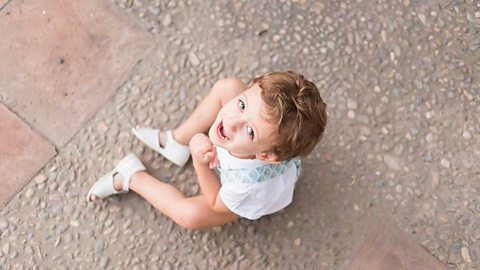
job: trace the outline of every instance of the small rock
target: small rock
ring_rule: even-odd
[[[92,238],[94,234],[92,230],[88,229],[86,230],[85,230],[81,232],[80,233],[81,236],[86,238],[89,239],[87,238]]]
[[[292,221],[290,220],[287,224],[287,228],[292,228],[294,225],[294,221]]]
[[[59,215],[63,213],[63,205],[58,205],[53,207],[52,207],[51,211],[54,216]]]
[[[440,162],[442,166],[446,168],[450,168],[451,164],[449,163],[451,162],[446,159],[441,159],[441,162]]]
[[[294,240],[294,245],[296,246],[300,246],[302,242],[300,238],[298,238]]]
[[[103,241],[100,241],[96,243],[94,249],[95,253],[99,253],[103,251],[104,249],[104,245]]]
[[[400,164],[400,160],[397,158],[393,156],[389,155],[385,155],[384,157],[384,161],[387,165],[390,168],[394,170],[400,170],[401,168]]]
[[[467,140],[471,139],[471,135],[469,131],[468,130],[464,130],[462,136],[463,134],[463,138],[466,140]]]
[[[78,227],[80,225],[78,221],[74,220],[72,220],[71,222],[70,220],[70,225],[74,227]]]
[[[102,269],[106,269],[109,263],[109,258],[107,257],[103,257],[102,259],[101,257],[100,265]]]
[[[97,124],[97,129],[101,134],[105,134],[108,130],[109,129],[107,125],[103,122],[101,122]]]
[[[152,15],[157,16],[160,14],[160,9],[157,7],[153,6],[150,6],[149,5],[148,10]]]
[[[170,26],[172,23],[172,18],[170,14],[168,14],[163,18],[162,23],[162,25],[166,27]]]
[[[418,16],[421,22],[425,25],[427,24],[426,20],[426,16],[425,15],[420,13],[419,15],[418,13]]]
[[[431,171],[430,169],[430,177],[432,188],[436,189],[437,188],[438,188],[440,181],[440,176],[437,170],[432,169]]]
[[[123,210],[123,216],[125,217],[129,217],[134,213],[133,209],[129,207],[125,207]]]
[[[461,255],[464,261],[468,263],[472,263],[471,257],[470,256],[469,249],[466,247],[462,247],[461,250]]]
[[[37,175],[34,179],[35,183],[39,184],[44,183],[47,179],[47,178],[44,174],[41,174]]]
[[[9,243],[5,243],[2,247],[2,251],[4,254],[8,254],[10,250],[10,246]]]
[[[8,220],[4,219],[5,218],[0,218],[0,229],[3,230],[7,229],[9,225],[9,224]]]
[[[355,117],[355,112],[353,110],[349,110],[347,114],[348,118],[350,119],[354,119]]]
[[[200,64],[200,61],[196,55],[193,52],[189,54],[189,61],[190,61],[192,65],[197,66]]]
[[[26,198],[31,198],[35,193],[34,189],[30,188],[28,189],[27,189],[25,194]]]
[[[422,157],[423,161],[430,162],[432,162],[433,158],[431,154],[432,153],[427,153]]]
[[[435,114],[434,111],[428,111],[425,115],[425,116],[427,119],[431,119],[434,115]]]
[[[131,225],[132,223],[130,219],[128,219],[128,221],[127,219],[123,225],[122,224],[123,229],[128,229]]]
[[[358,105],[356,101],[349,99],[347,101],[347,108],[352,110],[356,110],[358,107]]]
[[[434,137],[432,133],[430,133],[425,136],[427,137],[425,137],[427,142],[432,142],[434,139]]]
[[[64,233],[68,230],[69,226],[68,224],[61,224],[57,229],[57,234],[62,234]]]

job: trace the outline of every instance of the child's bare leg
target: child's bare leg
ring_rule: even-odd
[[[130,189],[134,191],[145,199],[161,212],[183,227],[191,229],[202,229],[225,224],[238,219],[238,216],[232,213],[218,213],[213,211],[208,204],[204,196],[199,196],[187,198],[177,189],[171,185],[160,181],[143,171],[135,173],[129,185]]]
[[[233,98],[237,96],[242,92],[247,89],[247,85],[237,78],[225,78],[227,79],[222,79],[216,82],[205,99],[198,105],[190,116],[179,126],[173,131],[173,135],[176,141],[184,145],[188,145],[194,134],[207,132],[208,130],[215,120],[218,113],[223,106]],[[164,133],[160,132],[159,137],[160,142],[163,146],[165,141]]]

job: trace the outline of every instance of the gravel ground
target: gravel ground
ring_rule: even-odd
[[[480,240],[480,96],[480,3],[476,0],[440,0],[250,1],[156,1],[126,0],[113,2],[152,34],[158,43],[155,52],[136,67],[129,79],[106,105],[35,178],[0,211],[0,269],[344,269],[364,239],[372,223],[386,219],[407,231],[432,254],[453,269],[479,269]],[[175,185],[190,195],[200,193],[191,164],[180,170],[140,144],[129,131],[130,125],[139,125],[172,128],[188,115],[217,79],[229,76],[238,76],[246,81],[269,70],[296,70],[317,83],[328,105],[329,122],[324,139],[311,156],[304,161],[304,174],[298,184],[293,204],[285,210],[254,222],[244,220],[221,227],[203,231],[191,231],[180,228],[134,194],[113,197],[100,203],[88,204],[84,196],[93,182],[129,151],[139,154],[154,175]]]

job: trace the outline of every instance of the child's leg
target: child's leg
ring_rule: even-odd
[[[188,145],[194,134],[207,132],[215,120],[218,113],[223,106],[233,98],[237,96],[249,87],[237,78],[225,78],[227,79],[222,79],[216,82],[205,99],[200,103],[189,117],[179,126],[173,131],[173,135],[176,141],[184,145]],[[160,138],[160,140],[163,144],[164,139]],[[163,134],[159,135],[163,137]]]
[[[143,171],[134,174],[129,186],[130,188],[145,199],[161,212],[183,227],[191,229],[202,229],[225,224],[238,219],[238,216],[232,213],[218,213],[213,211],[207,203],[204,196],[199,196],[187,198],[177,189],[171,185],[160,181]]]

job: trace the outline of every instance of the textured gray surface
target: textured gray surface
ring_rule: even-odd
[[[154,35],[158,44],[155,52],[134,70],[131,77],[102,110],[91,119],[40,173],[48,178],[44,183],[31,182],[2,210],[0,219],[1,247],[0,263],[7,269],[22,265],[27,269],[37,265],[39,269],[61,268],[152,269],[341,269],[349,263],[355,251],[365,239],[372,223],[385,218],[409,233],[433,255],[455,269],[478,269],[480,227],[479,172],[478,161],[480,156],[479,85],[480,8],[477,1],[418,1],[414,0],[392,1],[248,1],[143,1],[135,0],[116,3]],[[173,183],[190,195],[199,192],[190,163],[185,169],[177,169],[133,139],[127,123],[172,128],[186,117],[217,79],[234,75],[247,80],[266,71],[292,69],[301,72],[317,83],[328,105],[329,123],[324,139],[316,150],[304,163],[304,175],[299,182],[292,205],[280,213],[251,222],[245,220],[216,229],[196,232],[180,229],[133,193],[115,197],[98,204],[86,204],[85,195],[92,183],[128,151],[137,152],[156,176]]]

